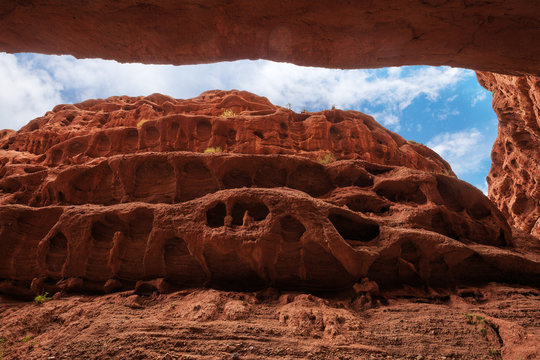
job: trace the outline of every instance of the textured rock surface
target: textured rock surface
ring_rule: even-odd
[[[0,299],[0,332],[5,340],[0,346],[6,359],[79,359],[83,360],[98,359],[247,359],[251,360],[266,359],[420,359],[538,359],[540,355],[539,335],[540,293],[537,289],[512,286],[491,285],[483,288],[461,288],[456,295],[434,291],[426,293],[410,290],[383,298],[367,294],[323,298],[312,295],[278,291],[272,288],[260,293],[228,292],[209,289],[192,289],[165,295],[139,295],[127,292],[103,296],[58,296],[43,305]]]
[[[400,165],[454,176],[449,165],[439,155],[422,145],[407,141],[400,136],[385,129],[370,116],[354,111],[328,110],[317,113],[298,113],[272,104],[265,98],[243,91],[208,91],[193,99],[179,100],[163,95],[155,94],[145,97],[112,97],[106,100],[90,100],[74,105],[59,105],[42,117],[33,120],[18,132],[8,131],[0,140],[0,149],[40,155],[33,162],[48,165],[84,164],[92,159],[116,155],[143,152],[192,151],[201,152],[210,147],[219,147],[225,152],[256,154],[291,154],[305,156],[315,160],[331,154],[338,159],[360,159],[381,164]]]
[[[191,100],[176,100],[156,94],[145,98],[116,97],[105,100],[90,100],[78,105],[62,105],[18,131],[3,138],[0,182],[0,243],[5,261],[0,264],[0,291],[20,295],[50,291],[90,291],[107,292],[135,287],[139,291],[169,291],[177,287],[210,285],[217,288],[244,289],[271,286],[289,289],[335,290],[348,289],[367,277],[384,289],[404,286],[453,287],[460,284],[505,281],[532,284],[540,275],[539,245],[537,240],[524,234],[514,234],[501,213],[479,190],[455,178],[446,162],[429,149],[409,142],[379,126],[371,117],[357,112],[333,110],[319,113],[295,114],[250,93],[213,91]],[[323,165],[320,157],[330,153],[338,159]],[[223,147],[223,153],[201,153],[209,147]],[[237,114],[223,115],[228,110]]]
[[[27,0],[23,1],[5,1],[0,4],[0,51],[15,52],[40,52],[52,54],[70,54],[80,57],[98,57],[128,62],[184,64],[260,58],[314,66],[345,68],[361,68],[417,64],[457,66],[499,72],[540,74],[540,48],[530,45],[540,43],[540,9],[536,1],[524,0],[460,1],[434,0],[362,1],[335,1],[329,2],[304,0],[275,3],[262,0],[206,1],[143,0],[135,2],[129,0],[96,0],[89,3]]]
[[[511,76],[488,73],[478,73],[479,82],[493,93],[493,106],[499,119],[498,135],[492,151],[492,165],[487,179],[489,186],[489,196],[497,205],[514,226],[539,238],[540,238],[540,102],[540,78],[533,76]]]

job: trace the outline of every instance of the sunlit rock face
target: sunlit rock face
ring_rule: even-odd
[[[499,119],[498,135],[492,151],[492,165],[487,179],[489,186],[489,197],[495,202],[513,226],[540,238],[540,89],[540,78],[533,76],[512,76],[488,73],[478,73],[478,77],[481,84],[493,93],[493,106]]]
[[[135,3],[130,0],[95,0],[90,3],[27,0],[23,2],[3,1],[0,5],[0,51],[15,52],[38,52],[52,54],[71,54],[80,58],[94,57],[129,62],[188,64],[247,59],[264,59],[289,62],[301,65],[341,68],[362,68],[419,64],[456,66],[505,73],[527,73],[540,75],[540,48],[531,44],[540,44],[540,9],[536,1],[523,0],[469,1],[425,0],[375,1],[316,1],[305,0],[276,3],[262,0],[204,1],[140,0]]]
[[[194,99],[180,100],[157,94],[146,97],[114,97],[104,100],[90,100],[74,105],[60,105],[16,132],[5,132],[0,144],[0,243],[5,261],[0,262],[0,291],[12,294],[65,290],[107,292],[135,287],[163,291],[189,286],[209,286],[228,289],[249,289],[270,286],[281,288],[331,291],[345,289],[367,277],[383,288],[418,286],[453,287],[460,284],[499,281],[530,283],[540,274],[539,250],[525,234],[514,236],[502,213],[477,189],[455,177],[448,164],[430,149],[407,141],[379,125],[372,117],[358,112],[335,110],[298,114],[270,103],[266,98],[239,91],[209,91]]]

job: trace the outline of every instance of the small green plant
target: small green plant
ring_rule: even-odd
[[[137,123],[137,128],[141,128],[143,124],[147,122],[149,120],[143,119],[141,120]]]
[[[333,162],[336,161],[336,160],[333,154],[329,153],[328,153],[322,157],[318,158],[317,162],[318,161],[321,164],[325,165]]]
[[[304,107],[301,112],[303,114],[309,113],[308,112],[307,108]]]
[[[50,294],[48,292],[44,292],[46,293],[39,295],[34,298],[34,302],[38,303],[39,304],[43,304],[43,303],[48,301],[51,300],[51,297],[47,296]]]
[[[489,351],[489,355],[494,359],[500,359],[502,355],[501,356],[501,351],[499,350],[490,349]]]
[[[102,114],[105,112],[102,110],[100,110],[96,113],[98,114]]]
[[[488,325],[485,318],[483,316],[479,315],[464,313],[464,315],[467,321],[467,323],[472,324],[476,326],[478,330],[484,337],[487,336],[487,327]]]
[[[31,336],[27,336],[25,337],[20,341],[24,343],[25,343],[29,341],[30,339],[31,341]]]
[[[477,322],[484,323],[485,323],[485,318],[482,316],[478,315],[474,316],[476,317]]]
[[[6,341],[6,339],[4,338],[0,338],[0,359],[3,359],[5,355],[4,348],[4,344]]]
[[[220,153],[222,152],[222,148],[220,147],[210,147],[206,149],[205,148],[204,153]]]
[[[232,110],[228,109],[224,111],[220,116],[223,118],[228,118],[236,116],[236,115]]]

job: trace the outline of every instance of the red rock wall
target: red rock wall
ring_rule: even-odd
[[[499,119],[498,134],[492,152],[492,165],[487,179],[489,186],[489,196],[497,205],[514,226],[535,236],[540,238],[540,103],[540,78],[533,76],[512,76],[488,73],[478,73],[478,77],[481,84],[493,93],[493,107]]]
[[[540,247],[526,235],[514,236],[502,214],[478,189],[454,177],[449,166],[429,149],[408,142],[378,125],[371,117],[357,112],[332,111],[300,114],[270,104],[267,100],[249,93],[215,91],[190,100],[177,100],[156,94],[145,98],[116,97],[105,100],[91,100],[71,106],[61,105],[17,132],[6,134],[0,155],[0,246],[3,250],[0,265],[0,291],[20,295],[61,290],[106,292],[134,287],[164,291],[179,287],[208,285],[221,288],[246,289],[268,285],[293,289],[337,290],[347,288],[367,277],[386,289],[402,285],[450,287],[460,284],[493,281],[532,283],[540,274]],[[223,146],[222,153],[201,153],[209,146]],[[325,163],[320,160],[322,154],[332,154],[337,160]],[[234,110],[236,114],[223,118],[224,110]]]
[[[313,1],[309,0],[273,2],[264,0],[202,1],[142,0],[135,2],[128,0],[95,0],[90,2],[21,0],[0,2],[0,51],[15,52],[39,52],[51,54],[71,54],[80,58],[97,57],[125,62],[188,64],[243,59],[264,59],[289,62],[304,65],[340,68],[361,68],[421,64],[430,65],[447,65],[507,73],[527,73],[540,75],[540,48],[533,45],[540,43],[540,8],[536,1],[526,0],[457,1],[437,0],[357,1]]]
[[[95,158],[140,152],[187,151],[201,152],[210,147],[219,147],[225,152],[260,154],[293,154],[305,156],[315,160],[327,154],[331,154],[338,159],[360,159],[376,163],[405,166],[455,176],[447,162],[434,152],[423,145],[407,141],[400,136],[384,128],[368,115],[354,111],[328,110],[317,113],[297,113],[270,103],[266,98],[242,91],[208,91],[193,99],[181,100],[158,94],[142,97],[113,97],[106,100],[90,100],[74,105],[59,105],[42,117],[33,120],[18,132],[10,132],[0,140],[0,148],[39,155],[37,162],[50,165],[69,164],[82,164]],[[235,116],[224,116],[230,110]]]

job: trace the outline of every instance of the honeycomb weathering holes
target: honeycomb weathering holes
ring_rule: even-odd
[[[260,202],[235,202],[232,208],[232,225],[243,225],[246,212],[254,221],[260,221],[264,220],[267,216],[269,212],[268,207],[264,204]]]
[[[347,215],[331,212],[328,217],[328,218],[341,237],[347,241],[353,241],[368,242],[376,238],[380,232],[379,226],[376,224],[367,220]]]
[[[290,215],[286,215],[279,219],[281,230],[281,235],[285,243],[291,243],[298,242],[306,230],[305,226],[297,219]]]
[[[255,201],[252,202],[248,201],[235,201],[230,209],[231,213],[232,221],[231,225],[238,226],[245,225],[246,215],[252,220],[258,222],[264,220],[269,213],[269,209],[264,203]],[[219,202],[206,211],[207,226],[215,228],[220,227],[225,225],[225,218],[227,215],[227,207],[223,202]]]
[[[47,268],[49,275],[57,277],[61,277],[62,268],[65,262],[67,255],[67,240],[65,236],[60,232],[59,232],[49,240],[49,247],[46,258]]]
[[[224,221],[226,214],[227,216],[226,207],[223,202],[219,202],[213,206],[213,207],[206,211],[206,215],[207,225],[210,227],[215,228],[219,227],[224,226]]]

